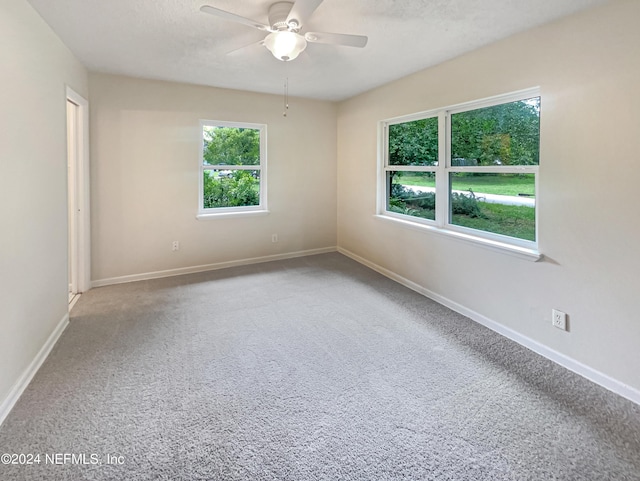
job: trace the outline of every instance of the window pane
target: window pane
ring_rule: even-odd
[[[393,171],[395,172],[387,172],[387,210],[393,212],[428,219],[435,220],[435,174],[432,172],[422,173]]]
[[[535,165],[539,165],[540,97],[528,99],[452,114],[451,119],[451,166],[457,166]]]
[[[438,117],[434,117],[404,123],[389,125],[389,148],[388,157],[389,165],[417,165],[430,166],[437,165],[438,161]]]
[[[535,174],[458,173],[450,173],[450,198],[451,208],[450,223],[456,225],[527,240],[535,241]]]
[[[260,204],[260,176],[259,170],[205,170],[203,181],[203,205],[204,209],[224,207],[256,206]]]
[[[232,127],[203,126],[203,159],[204,165],[260,165],[260,131],[256,129]]]

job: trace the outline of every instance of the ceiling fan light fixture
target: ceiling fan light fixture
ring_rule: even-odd
[[[290,61],[295,59],[307,46],[307,41],[303,36],[291,31],[285,30],[272,32],[265,38],[264,43],[265,47],[278,59],[282,61]]]

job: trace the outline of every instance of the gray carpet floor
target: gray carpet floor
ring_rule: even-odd
[[[335,253],[99,288],[84,294],[72,312],[70,325],[0,429],[0,453],[41,453],[40,465],[0,465],[0,480],[453,480],[640,480],[640,407],[601,388],[460,315],[389,280],[339,254]],[[86,456],[61,458],[60,453]]]

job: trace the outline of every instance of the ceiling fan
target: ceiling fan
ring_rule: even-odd
[[[284,1],[275,3],[270,6],[268,13],[269,25],[259,22],[205,4],[199,9],[204,12],[226,20],[232,21],[264,31],[269,33],[261,43],[278,59],[282,61],[292,61],[307,47],[307,42],[347,46],[362,48],[366,45],[368,40],[367,36],[319,32],[308,32],[301,34],[300,32],[306,20],[324,0],[297,0],[293,2]]]

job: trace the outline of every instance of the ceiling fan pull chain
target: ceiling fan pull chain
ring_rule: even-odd
[[[288,77],[285,77],[284,90],[284,107],[283,116],[287,118],[287,112],[289,108],[288,97],[289,96],[288,89]]]

